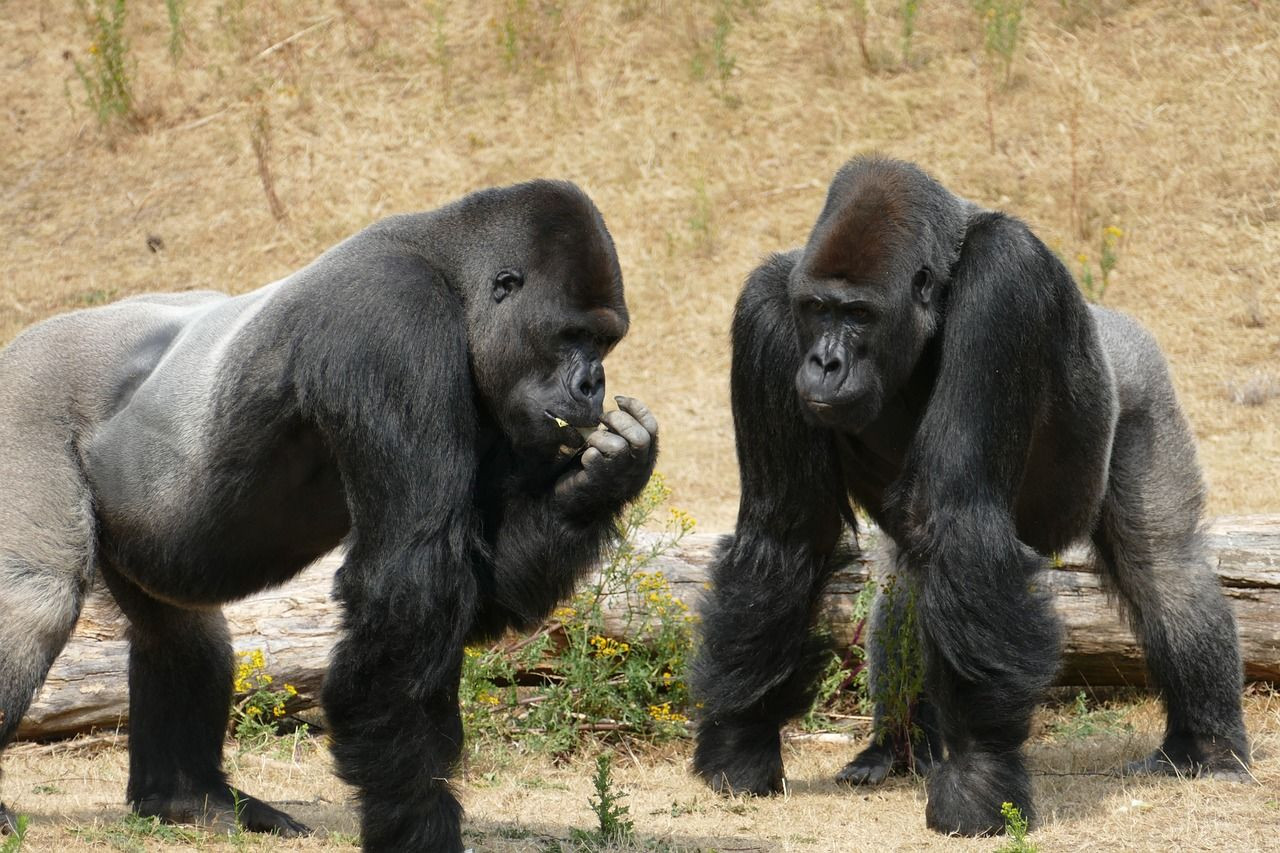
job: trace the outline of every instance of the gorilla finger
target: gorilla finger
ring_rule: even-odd
[[[629,444],[624,438],[612,432],[598,431],[587,438],[589,449],[594,449],[608,457],[615,457],[628,452]],[[584,451],[584,459],[586,454]]]
[[[604,422],[616,433],[622,436],[633,449],[642,451],[650,445],[651,441],[650,433],[633,417],[625,411],[618,410],[604,415]]]
[[[657,435],[659,427],[656,418],[644,404],[635,398],[616,396],[615,400],[621,409],[633,416],[650,435]]]
[[[585,468],[595,464],[603,457],[601,451],[592,446],[588,446],[586,450],[584,451],[580,460],[581,465]]]

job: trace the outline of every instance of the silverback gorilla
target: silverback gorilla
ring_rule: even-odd
[[[285,581],[341,541],[347,554],[334,582],[344,619],[323,694],[338,772],[358,789],[365,849],[461,851],[459,806],[446,780],[462,749],[457,690],[464,643],[540,621],[611,542],[619,509],[645,485],[655,461],[657,423],[641,403],[618,397],[620,409],[603,416],[604,358],[628,329],[622,279],[611,237],[591,200],[572,184],[541,181],[475,193],[434,212],[391,217],[368,228],[281,281],[238,297],[207,293],[144,296],[51,319],[17,337],[0,357],[0,744],[7,743],[74,625],[87,587],[100,577],[130,622],[130,804],[140,814],[227,827],[295,834],[306,828],[269,805],[229,788],[219,765],[232,687],[232,658],[220,604]],[[606,424],[583,440],[572,427],[592,426]]]
[[[925,667],[925,695],[938,719],[946,755],[928,776],[927,825],[937,831],[969,834],[1000,832],[1003,801],[1032,814],[1030,781],[1021,750],[1034,708],[1059,666],[1059,628],[1035,580],[1048,555],[1086,537],[1127,611],[1168,711],[1162,748],[1129,771],[1240,776],[1249,758],[1240,705],[1242,671],[1234,620],[1202,553],[1199,525],[1204,497],[1193,442],[1154,339],[1121,314],[1085,304],[1065,267],[1020,221],[961,200],[911,164],[864,157],[840,169],[805,248],[771,257],[750,276],[739,300],[733,325],[732,398],[742,489],[737,531],[716,559],[693,686],[704,707],[697,734],[695,770],[716,789],[766,794],[782,788],[779,724],[806,709],[824,653],[810,626],[845,527],[855,526],[851,504],[864,509],[897,546],[896,576],[912,591]],[[879,781],[901,757],[875,743],[840,774],[845,782]],[[879,606],[876,621],[893,629],[893,607]],[[873,665],[889,663],[873,648]]]

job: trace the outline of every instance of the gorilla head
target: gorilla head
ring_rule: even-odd
[[[952,199],[945,196],[915,168],[878,160],[857,160],[843,168],[833,181],[823,210],[790,277],[788,290],[803,357],[795,382],[806,416],[816,423],[856,433],[879,416],[884,402],[905,384],[937,326],[936,286],[947,277],[959,249],[942,235],[955,234],[961,213]]]
[[[502,190],[501,205],[516,221],[501,217],[481,262],[470,264],[465,290],[469,320],[472,369],[484,407],[513,445],[530,450],[553,451],[575,435],[559,423],[591,428],[601,421],[605,391],[604,358],[627,332],[629,320],[624,298],[621,271],[610,235],[597,208],[581,190],[569,183],[537,181]]]

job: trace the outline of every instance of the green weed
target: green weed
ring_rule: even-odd
[[[73,60],[76,73],[85,91],[86,103],[103,127],[117,120],[127,120],[133,117],[134,102],[131,78],[132,70],[128,55],[129,46],[124,33],[127,9],[125,0],[76,0],[77,7],[84,18],[90,40],[88,60],[83,63],[78,59]]]
[[[13,826],[10,834],[0,838],[0,853],[17,853],[22,849],[29,827],[29,818],[25,815],[18,815],[16,819],[16,825]]]
[[[231,720],[235,735],[243,750],[262,749],[280,735],[279,723],[286,714],[287,704],[298,692],[290,683],[275,688],[273,676],[267,673],[264,655],[261,649],[238,653],[238,664],[233,687],[236,696],[231,709]],[[300,729],[305,733],[305,725]]]
[[[1124,721],[1126,714],[1122,709],[1094,708],[1090,710],[1086,693],[1082,691],[1074,697],[1072,709],[1064,720],[1054,723],[1050,728],[1050,732],[1053,737],[1065,740],[1075,740],[1101,734],[1116,734],[1132,732],[1132,725]]]
[[[155,846],[154,842],[192,846],[200,845],[208,836],[200,830],[166,823],[155,817],[146,817],[130,814],[115,822],[87,827],[71,828],[69,832],[89,844],[106,846],[125,853],[144,853]]]
[[[631,838],[634,834],[634,825],[629,816],[629,809],[622,801],[624,795],[614,789],[611,773],[611,757],[607,752],[597,757],[595,774],[593,780],[596,798],[589,798],[589,803],[597,818],[598,828],[592,833],[575,832],[576,840],[603,843],[617,843]]]
[[[901,21],[901,53],[903,66],[909,68],[911,64],[911,48],[912,40],[916,30],[916,24],[921,0],[901,0],[899,9]]]
[[[1007,840],[1001,847],[997,848],[996,853],[1036,853],[1037,848],[1028,838],[1028,822],[1019,809],[1009,802],[1004,802],[1001,807],[1001,813],[1004,819],[1004,827]]]
[[[181,58],[185,44],[185,33],[182,18],[187,0],[165,0],[165,4],[170,28],[170,35],[168,47],[171,61],[175,63]]]
[[[1019,40],[1021,23],[1025,0],[974,0],[973,5],[983,27],[984,47],[989,62],[1001,65],[1004,86],[1009,86],[1011,78],[1011,69]]]
[[[1098,261],[1098,274],[1096,278],[1088,255],[1082,252],[1077,257],[1080,267],[1080,285],[1087,298],[1100,304],[1109,286],[1110,277],[1118,263],[1120,242],[1124,235],[1123,230],[1115,226],[1107,226],[1101,231]]]
[[[472,740],[516,740],[529,748],[558,754],[574,751],[591,736],[613,737],[625,734],[661,741],[685,735],[687,728],[688,694],[685,677],[694,619],[662,573],[648,567],[693,528],[693,520],[680,510],[668,509],[664,533],[649,545],[638,546],[635,535],[667,501],[671,492],[657,475],[623,516],[621,543],[604,566],[598,580],[582,589],[564,606],[555,610],[549,623],[525,638],[512,637],[491,647],[467,649],[459,693],[464,724]],[[606,625],[604,604],[614,613],[622,612],[621,620]]]

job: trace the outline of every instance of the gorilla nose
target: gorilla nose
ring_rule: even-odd
[[[570,385],[570,392],[575,402],[588,407],[595,413],[602,412],[605,390],[605,376],[603,367],[599,362],[583,367],[576,372]]]
[[[806,384],[815,389],[826,387],[834,387],[839,385],[843,379],[845,371],[845,364],[842,358],[838,355],[823,353],[811,353],[806,362],[804,370],[804,377]]]

